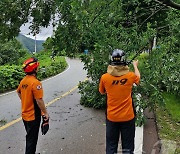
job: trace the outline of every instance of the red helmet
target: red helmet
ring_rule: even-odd
[[[35,70],[36,69],[38,68],[39,64],[38,60],[35,58],[34,57],[27,59],[23,64],[23,66],[22,64],[25,73],[33,73]]]

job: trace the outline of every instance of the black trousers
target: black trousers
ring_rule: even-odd
[[[131,121],[123,122],[112,122],[107,119],[106,122],[106,154],[115,154],[117,153],[122,154],[120,153],[127,154],[133,154],[134,150],[134,146],[135,130],[135,119],[129,120]],[[121,134],[122,151],[117,151],[118,147],[119,137]]]
[[[39,130],[41,119],[41,117],[39,117],[32,121],[27,121],[23,120],[23,122],[25,127],[26,133],[27,131],[26,138],[26,147],[25,154],[35,154],[36,150],[36,147],[38,139]]]

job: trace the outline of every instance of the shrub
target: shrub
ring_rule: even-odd
[[[21,66],[12,65],[12,66],[7,65],[5,66],[1,66],[0,69],[0,92],[3,92],[9,90],[14,89],[18,86],[19,82],[24,76],[24,74],[22,70]]]
[[[7,90],[11,90],[17,88],[18,85],[21,80],[25,75],[25,74],[23,71],[21,66],[13,65],[5,65],[0,67],[0,91],[1,93],[7,91]],[[40,66],[38,74],[38,79],[40,79],[41,80],[57,74],[61,72],[66,68],[67,64],[64,58],[62,57],[58,57],[54,60],[56,61],[52,61],[50,57],[47,61],[47,58],[45,62],[42,66]]]
[[[47,63],[44,63],[44,65],[41,65],[39,69],[38,76],[39,79],[41,80],[48,77],[55,75],[61,72],[66,68],[67,64],[68,63],[66,63],[64,58],[55,58],[57,59],[55,61],[52,61],[51,58],[49,62],[47,66]]]
[[[106,97],[105,95],[103,96],[102,97],[98,90],[97,84],[93,82],[87,81],[84,82],[80,82],[79,87],[79,89],[81,96],[80,104],[85,106],[88,107],[92,107],[97,109],[101,109],[106,107],[106,100],[105,102]]]

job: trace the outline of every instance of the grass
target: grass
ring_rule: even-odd
[[[180,108],[179,97],[176,96],[172,94],[166,93],[164,93],[163,96],[165,100],[165,106],[161,106],[157,107],[156,112],[157,122],[159,133],[159,135],[161,140],[166,140],[171,141],[175,144],[174,145],[176,148],[175,154],[179,154],[180,152]]]
[[[170,94],[168,93],[164,93],[164,95],[163,95],[165,100],[166,106],[167,109],[169,113],[174,121],[180,122],[180,98],[175,95]]]

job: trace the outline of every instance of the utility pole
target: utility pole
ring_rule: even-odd
[[[156,49],[156,46],[157,38],[156,35],[153,39],[153,45],[152,49]]]
[[[35,48],[34,53],[38,52],[37,51],[37,47],[36,40],[36,33],[35,35]]]

